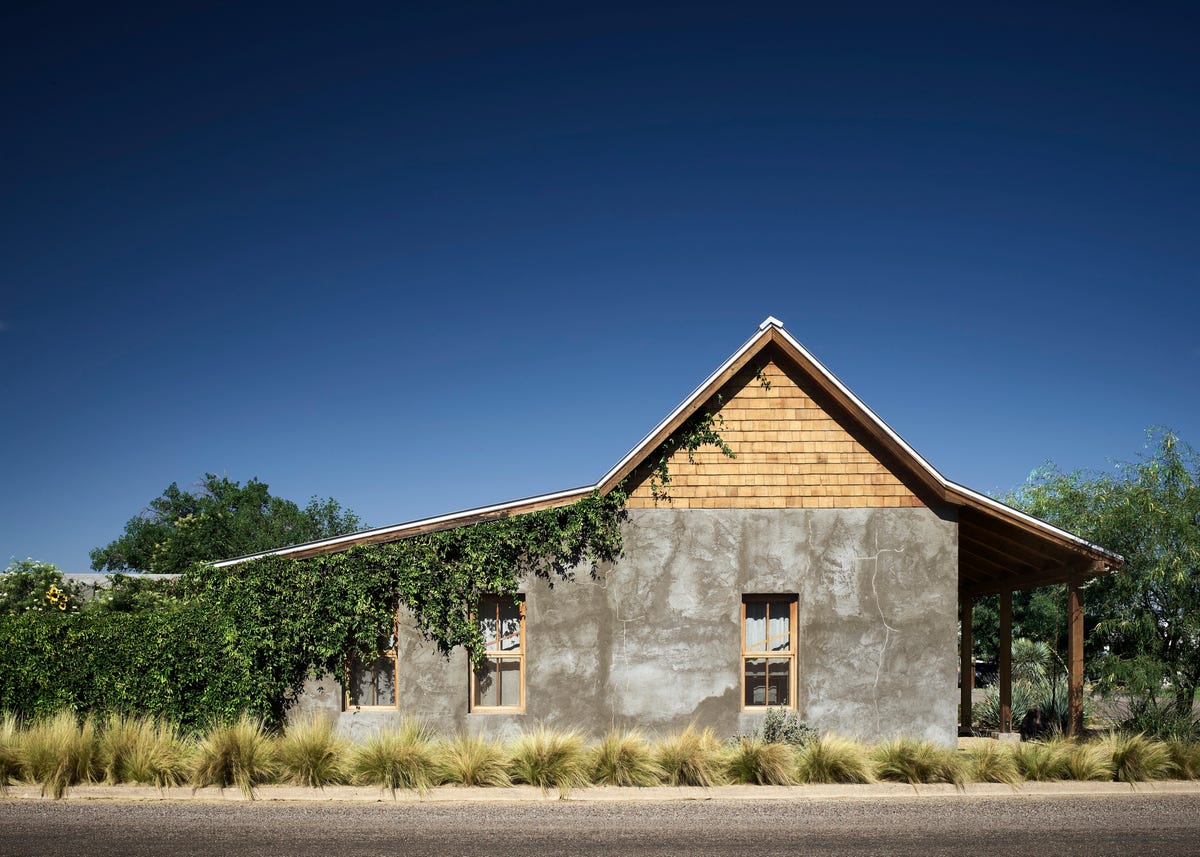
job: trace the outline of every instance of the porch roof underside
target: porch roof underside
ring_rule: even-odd
[[[1097,554],[1074,545],[1042,537],[1004,518],[965,506],[959,509],[959,589],[962,594],[976,596],[1028,589],[1099,576],[1119,566],[1119,558]]]

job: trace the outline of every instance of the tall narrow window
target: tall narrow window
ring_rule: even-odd
[[[795,708],[796,682],[796,619],[797,601],[795,596],[775,595],[751,596],[743,596],[742,620],[743,707],[748,709],[775,706]]]
[[[389,638],[380,640],[378,657],[368,662],[352,660],[348,667],[349,682],[346,689],[345,706],[347,710],[354,708],[396,708],[398,703],[396,685],[397,666],[396,631]]]
[[[517,596],[518,601],[511,597],[486,597],[481,601],[477,619],[484,641],[484,658],[478,669],[473,671],[472,710],[479,711],[503,710],[508,711],[524,710],[525,700],[524,668],[525,664],[525,607],[523,596]]]

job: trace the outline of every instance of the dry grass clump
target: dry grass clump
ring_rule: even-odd
[[[1102,739],[1099,745],[1110,757],[1114,780],[1130,783],[1168,778],[1172,772],[1172,758],[1168,746],[1160,741],[1148,738],[1140,733],[1132,735],[1117,733],[1112,733]]]
[[[1013,746],[1013,757],[1023,778],[1030,781],[1052,781],[1064,779],[1067,775],[1067,760],[1062,742],[1043,743],[1039,742],[1024,742]]]
[[[824,735],[809,743],[799,752],[796,762],[797,775],[800,782],[816,784],[848,784],[873,782],[869,749],[857,741],[834,735]]]
[[[345,781],[348,750],[347,742],[337,734],[334,719],[328,715],[317,714],[301,717],[289,722],[282,736],[277,739],[275,749],[279,774],[289,784],[317,788]]]
[[[655,748],[655,760],[663,771],[666,784],[674,786],[684,785],[710,787],[724,782],[721,745],[711,729],[697,731],[693,725],[681,732],[673,734],[660,741]]]
[[[1070,739],[1059,739],[1048,743],[1048,746],[1057,747],[1061,757],[1063,777],[1070,780],[1081,781],[1113,781],[1114,773],[1111,756],[1104,747],[1094,742],[1083,742]]]
[[[967,777],[973,782],[1002,783],[1015,786],[1021,782],[1022,777],[1012,751],[1000,743],[989,741],[977,744],[971,747],[966,754]]]
[[[10,713],[5,713],[0,719],[0,795],[7,794],[9,785],[20,779],[22,774],[21,751],[21,734],[19,721],[16,716]]]
[[[591,778],[596,784],[608,786],[629,786],[644,787],[658,785],[665,773],[655,760],[654,750],[638,730],[623,732],[613,728],[592,750],[591,767]]]
[[[795,772],[795,751],[787,744],[765,742],[762,738],[742,737],[727,750],[725,762],[728,779],[739,784],[772,785],[793,785],[798,781]]]
[[[539,727],[520,736],[510,747],[509,774],[514,782],[530,784],[547,791],[555,787],[563,798],[573,788],[582,787],[590,784],[590,760],[581,734],[577,731],[558,732],[544,727]]]
[[[387,789],[393,797],[398,789],[425,791],[437,781],[437,761],[430,731],[420,721],[405,719],[392,728],[378,731],[356,748],[350,756],[351,780],[357,784],[378,786]]]
[[[471,735],[459,733],[454,739],[439,746],[436,753],[437,781],[464,786],[502,787],[512,785],[507,771],[508,759],[499,743],[480,735]]]
[[[1181,738],[1172,738],[1165,742],[1168,753],[1170,757],[1173,775],[1181,779],[1200,779],[1200,744],[1192,743]]]
[[[929,741],[906,738],[895,738],[876,745],[872,752],[876,775],[880,780],[913,784],[928,783],[951,783],[961,787],[966,778],[966,765],[956,750],[939,746]]]
[[[154,785],[161,788],[181,784],[187,777],[190,756],[189,747],[174,725],[151,718],[132,717],[115,714],[103,720],[97,741],[97,772],[109,784],[134,783]]]
[[[275,772],[275,757],[273,744],[260,721],[245,714],[233,723],[213,725],[197,742],[191,772],[191,781],[194,787],[216,786],[223,788],[237,786],[248,799],[254,799],[254,786],[270,781]]]
[[[61,711],[52,718],[35,721],[25,732],[20,741],[20,764],[26,778],[41,784],[43,796],[49,793],[56,799],[63,797],[69,787],[91,780],[96,754],[96,735],[93,721],[89,718],[80,722],[71,711]]]

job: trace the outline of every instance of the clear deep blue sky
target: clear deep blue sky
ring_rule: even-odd
[[[1200,193],[1200,5],[1188,3],[842,4],[619,6],[480,4],[299,5],[6,3],[0,18],[0,474],[0,565],[28,555],[76,571],[172,480],[188,486],[206,471],[262,480],[288,499],[332,495],[374,526],[593,482],[772,314],[945,475],[982,491],[1010,490],[1048,458],[1071,470],[1138,456],[1147,425],[1166,424],[1200,446],[1200,245],[1197,210]]]

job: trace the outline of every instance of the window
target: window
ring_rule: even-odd
[[[525,607],[523,596],[514,601],[513,597],[486,597],[481,602],[477,618],[484,641],[484,658],[479,668],[473,671],[471,707],[473,711],[523,711],[525,703],[524,667],[525,663]]]
[[[345,696],[345,706],[347,710],[354,708],[386,708],[393,709],[397,707],[396,675],[397,671],[396,633],[394,631],[390,638],[380,640],[379,647],[380,654],[372,661],[364,664],[353,659],[348,667],[349,682]]]
[[[775,595],[747,596],[742,600],[742,627],[743,707],[748,709],[775,706],[795,708],[796,684],[796,618],[797,600],[795,596]]]

